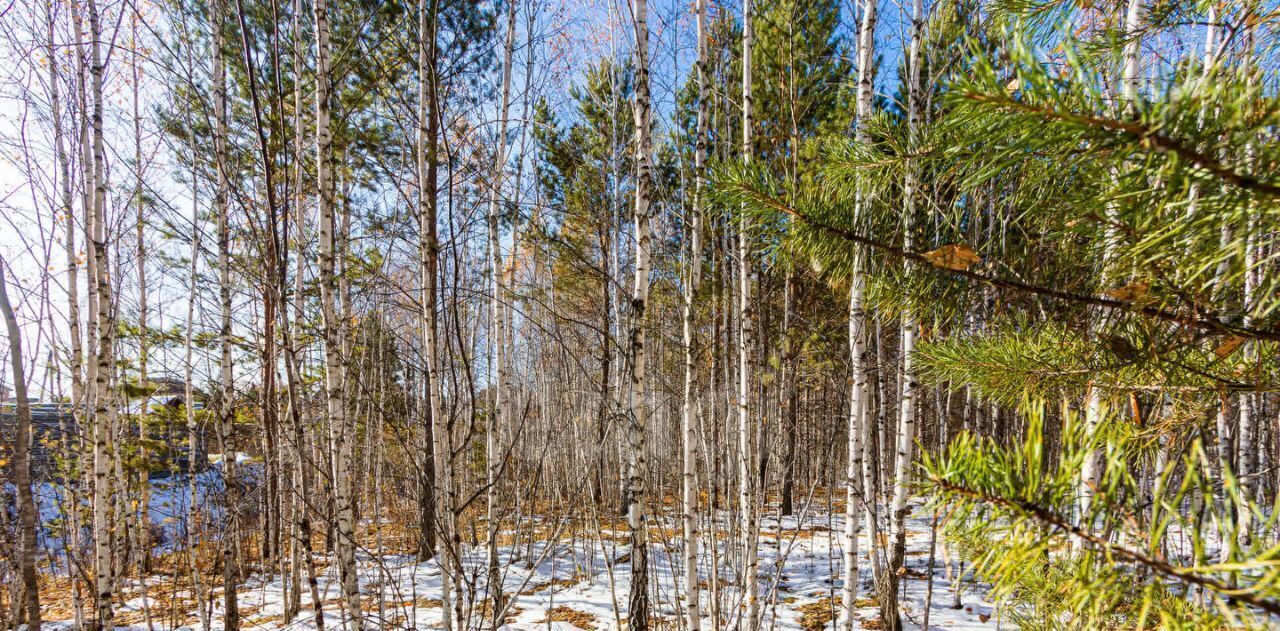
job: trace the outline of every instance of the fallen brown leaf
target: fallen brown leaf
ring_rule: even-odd
[[[923,254],[924,258],[933,265],[941,268],[959,271],[964,271],[981,262],[982,258],[970,246],[963,244],[949,244]]]
[[[1106,291],[1105,295],[1120,301],[1131,302],[1139,300],[1147,296],[1150,289],[1150,283],[1139,281]]]
[[[1239,336],[1232,336],[1227,338],[1214,349],[1214,354],[1220,359],[1224,359],[1234,353],[1239,347],[1243,345],[1246,339]]]

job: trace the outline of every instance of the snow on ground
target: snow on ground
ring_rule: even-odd
[[[184,475],[173,475],[151,480],[148,510],[156,545],[155,552],[161,554],[179,548],[185,533],[186,517],[191,500],[191,479]],[[70,525],[67,503],[72,496],[66,486],[50,481],[41,481],[33,487],[39,522],[45,526],[40,541],[43,553],[61,560],[66,542],[64,538]],[[222,481],[219,468],[213,467],[195,475],[196,508],[202,520],[211,523],[221,518],[216,499],[222,492]],[[82,523],[78,541],[87,542],[91,540],[90,524]],[[84,508],[89,506],[88,491],[80,490],[79,501]]]
[[[556,524],[534,523],[545,539],[531,542],[504,535],[499,553],[504,590],[511,600],[504,628],[533,630],[616,629],[626,624],[620,613],[627,601],[630,566],[625,531],[578,525],[577,537],[560,536],[553,546],[549,541]],[[842,589],[842,514],[816,513],[805,518],[766,516],[761,521],[759,599],[766,631],[833,628],[829,618]],[[424,629],[441,627],[441,573],[435,561],[419,562],[407,554],[376,557],[365,550],[359,555],[362,606],[369,628]],[[677,593],[684,593],[678,524],[665,515],[651,532],[651,596],[657,628],[680,628]],[[302,612],[293,622],[284,620],[284,588],[281,577],[249,576],[238,595],[245,630],[315,630],[311,598],[303,581]],[[960,610],[951,608],[953,594],[940,541],[935,562],[930,629],[991,629],[998,625],[994,604],[983,600],[981,587],[965,580]],[[909,518],[906,585],[902,605],[907,629],[920,629],[925,600],[929,541],[929,519],[919,516]],[[723,622],[718,627],[711,622],[708,589],[711,549],[701,550],[702,607],[705,629],[733,627],[742,604],[734,570],[726,569],[717,577],[723,592],[719,608]],[[341,629],[345,606],[335,566],[316,556],[324,568],[318,582],[327,630]],[[857,615],[867,628],[876,628],[877,616],[874,604],[863,596],[872,588],[865,531],[859,546],[861,584]],[[482,599],[486,589],[484,545],[464,554],[464,579]],[[194,607],[185,620],[154,620],[155,629],[200,629]],[[471,618],[468,628],[476,628],[486,603],[463,603]],[[136,585],[123,611],[135,614],[144,606]],[[721,542],[717,550],[723,568],[737,567],[731,551]],[[221,597],[214,597],[211,627],[221,628]],[[124,629],[147,630],[146,622],[136,622]],[[69,620],[49,626],[54,629],[71,628]],[[165,577],[156,577],[148,583],[159,584]]]

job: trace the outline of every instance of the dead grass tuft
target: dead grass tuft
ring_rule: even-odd
[[[548,582],[530,585],[524,590],[520,592],[520,595],[527,596],[558,588],[567,588],[576,585],[584,579],[581,577],[575,576],[551,580]]]
[[[816,601],[802,605],[797,609],[801,614],[799,622],[801,627],[806,631],[822,631],[835,617],[835,610],[840,604],[840,598],[825,597]]]
[[[586,631],[595,631],[596,627],[596,616],[565,606],[558,606],[546,611],[546,618],[538,623],[561,622],[565,622]]]
[[[863,629],[876,630],[884,629],[888,626],[881,617],[877,616],[872,618],[863,620],[861,622]]]

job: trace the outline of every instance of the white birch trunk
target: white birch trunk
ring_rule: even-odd
[[[86,419],[91,416],[95,405],[97,364],[96,357],[97,340],[98,294],[96,290],[97,263],[93,246],[95,235],[93,202],[94,186],[94,167],[91,138],[92,126],[90,112],[89,59],[83,21],[78,0],[71,5],[77,52],[76,83],[78,108],[80,113],[79,128],[82,227],[85,246],[86,297],[85,338],[84,392],[80,405]],[[91,463],[85,462],[85,471],[91,470]]]
[[[751,295],[752,266],[750,248],[750,224],[744,209],[738,229],[737,240],[737,255],[739,259],[737,286],[738,300],[738,373],[737,394],[738,435],[740,449],[739,470],[740,535],[743,548],[743,585],[746,607],[740,627],[746,631],[755,631],[759,612],[757,587],[758,565],[758,552],[756,548],[756,502],[754,484],[754,451],[752,445],[751,392],[750,387],[753,370],[751,352],[754,341],[752,320],[754,311]],[[753,0],[743,0],[742,49],[742,161],[751,163],[753,148],[753,108],[752,83],[754,35],[754,11]]]
[[[501,446],[499,437],[506,403],[504,398],[506,349],[507,345],[503,303],[507,299],[503,282],[503,263],[500,228],[501,193],[507,158],[507,135],[512,73],[512,62],[515,39],[516,1],[510,0],[508,7],[508,25],[504,47],[498,135],[490,186],[488,217],[489,243],[489,262],[492,290],[490,305],[490,324],[493,337],[490,359],[494,364],[493,405],[487,417],[486,438],[486,451],[487,573],[487,590],[491,600],[492,628],[497,629],[501,624],[501,616],[505,607],[501,572],[499,567],[497,539],[499,527],[500,511],[497,485],[502,466]]]
[[[419,0],[419,121],[417,153],[419,184],[420,254],[422,259],[423,351],[426,363],[427,393],[431,427],[432,460],[435,473],[433,493],[435,500],[435,558],[442,575],[442,593],[443,629],[451,631],[456,623],[453,612],[455,578],[450,547],[452,538],[453,512],[450,497],[452,486],[452,443],[444,413],[440,375],[443,358],[439,348],[436,311],[437,265],[439,246],[436,226],[435,159],[436,155],[435,134],[438,105],[436,66],[436,42],[437,4],[432,0]]]
[[[84,357],[80,308],[79,275],[80,256],[76,244],[77,223],[73,206],[73,183],[62,114],[60,64],[56,51],[55,8],[51,5],[46,12],[48,41],[50,106],[54,131],[54,147],[58,168],[60,203],[57,215],[64,223],[64,246],[67,265],[67,308],[69,344],[68,361],[71,378],[71,407],[73,417],[82,428],[86,417],[81,406],[85,406]],[[71,533],[68,539],[75,548],[79,548],[80,510],[72,510],[70,514]],[[77,627],[84,619],[78,586],[73,589],[72,597]],[[73,7],[76,22],[77,38],[79,34],[79,18]],[[77,39],[76,58],[81,59],[79,43]],[[80,83],[84,73],[79,73]]]
[[[329,57],[330,39],[327,0],[316,0],[313,4],[316,53],[316,165],[320,228],[318,258],[325,344],[325,397],[333,460],[336,543],[336,554],[342,588],[353,627],[358,631],[363,626],[355,552],[354,512],[351,485],[349,424],[346,417],[342,382],[345,370],[341,325],[337,311],[338,285],[336,266],[338,237],[335,228],[332,140],[330,125],[330,78]]]
[[[228,102],[223,50],[226,43],[223,23],[226,18],[225,8],[220,0],[212,4],[213,41],[212,62],[214,113],[214,133],[215,169],[217,176],[214,203],[217,217],[219,298],[220,308],[219,410],[216,425],[223,453],[223,480],[232,509],[228,511],[228,526],[221,539],[221,552],[223,559],[223,577],[224,625],[233,631],[239,627],[238,600],[236,596],[239,570],[236,537],[238,530],[238,510],[236,464],[234,449],[230,454],[234,390],[232,357],[231,278],[229,196],[227,139],[228,133]]]
[[[141,54],[138,43],[138,24],[139,16],[131,16],[131,53],[130,60],[132,99],[132,118],[134,137],[134,163],[133,167],[134,183],[133,202],[135,206],[135,249],[139,307],[138,365],[139,369],[138,381],[145,393],[148,382],[148,362],[149,344],[147,335],[149,318],[148,307],[149,295],[146,271],[147,252],[145,237],[145,215],[142,144],[142,122],[140,106]],[[147,471],[139,471],[138,478],[140,496],[133,511],[136,531],[134,538],[135,553],[137,557],[137,568],[140,574],[144,574],[150,569],[150,520],[147,508],[150,502],[150,488]],[[145,398],[137,417],[139,437],[147,439],[145,417],[148,411]],[[149,627],[151,623],[150,607],[144,603],[148,599],[144,582],[143,591],[144,611]],[[145,439],[140,445],[144,462],[147,454]]]
[[[848,424],[844,540],[844,572],[842,594],[843,614],[840,623],[843,631],[852,631],[855,619],[855,605],[859,584],[859,574],[857,558],[860,533],[860,518],[864,517],[871,536],[868,548],[873,549],[877,546],[874,487],[871,466],[875,459],[865,457],[864,450],[875,448],[871,445],[868,412],[868,364],[866,337],[866,314],[864,306],[865,274],[865,253],[860,251],[855,254],[850,290],[849,311],[849,341],[852,378]],[[855,141],[865,142],[865,121],[871,114],[874,91],[874,39],[878,0],[865,0],[859,32],[857,53],[858,75]],[[855,218],[861,219],[862,194],[857,192]]]
[[[1261,427],[1257,420],[1261,413],[1261,400],[1257,392],[1244,392],[1239,394],[1239,430],[1236,443],[1238,475],[1241,495],[1245,503],[1241,508],[1238,520],[1240,547],[1245,550],[1252,542],[1253,513],[1248,503],[1260,500],[1257,495],[1263,462],[1255,433]],[[1257,205],[1255,200],[1251,205],[1255,210],[1246,217],[1244,226],[1243,289],[1242,309],[1245,325],[1254,325],[1253,319],[1249,314],[1253,311],[1259,280],[1261,257],[1258,232]],[[1250,25],[1247,32],[1244,63],[1247,67],[1253,63],[1253,50],[1257,26]],[[1258,348],[1254,342],[1246,340],[1242,350],[1246,367],[1258,363]],[[1245,161],[1249,169],[1257,168],[1256,149],[1251,140],[1245,147]],[[1255,74],[1250,72],[1246,81],[1252,86]]]
[[[284,609],[286,621],[292,621],[301,609],[301,572],[303,548],[309,548],[309,519],[307,515],[303,445],[297,387],[297,342],[303,316],[303,288],[305,250],[304,215],[305,194],[303,181],[305,164],[303,158],[305,154],[304,90],[299,80],[294,89],[293,131],[294,135],[294,186],[293,213],[296,235],[293,239],[296,243],[293,301],[294,316],[292,325],[288,324],[288,306],[281,304],[281,314],[286,323],[283,333],[286,337],[286,368],[289,408],[289,422],[292,430],[290,492],[289,499],[291,516],[290,524],[288,576],[285,581],[287,588]],[[292,30],[297,42],[293,47],[292,57],[295,69],[304,67],[302,42],[305,36],[302,24],[303,9],[300,0],[292,0]],[[322,616],[317,616],[318,626],[323,627]],[[311,567],[312,560],[308,555],[306,567]],[[320,602],[317,596],[313,602]]]
[[[184,403],[188,445],[188,499],[186,507],[186,544],[190,558],[189,562],[197,606],[200,611],[202,630],[207,631],[210,624],[204,608],[204,593],[197,553],[197,510],[196,501],[198,490],[197,478],[198,466],[198,457],[202,456],[199,427],[194,406],[194,333],[201,240],[197,169],[192,168],[192,238],[189,271],[189,288],[184,331]],[[189,149],[195,156],[195,147],[190,145]],[[194,134],[190,134],[191,144],[194,145]]]
[[[106,163],[103,124],[105,101],[103,90],[105,69],[100,48],[101,28],[97,0],[88,0],[89,23],[90,73],[92,160],[91,250],[94,261],[97,335],[93,437],[93,521],[96,624],[98,629],[113,629],[112,597],[115,578],[112,540],[115,526],[112,508],[114,487],[112,483],[113,459],[111,436],[116,420],[111,385],[113,367],[114,321],[112,314],[112,297],[106,241]]]
[[[695,445],[697,438],[696,429],[698,421],[695,417],[698,408],[694,386],[697,354],[694,304],[700,283],[702,262],[702,209],[705,184],[706,138],[709,114],[707,95],[707,0],[696,0],[697,57],[696,64],[698,98],[694,165],[695,191],[687,237],[689,245],[685,255],[687,272],[683,314],[684,380],[681,420],[682,452],[682,524],[685,595],[685,623],[688,631],[700,631],[701,625],[698,556],[700,542],[697,522],[698,498]]]
[[[80,256],[76,246],[76,224],[73,207],[73,185],[62,115],[60,65],[56,51],[55,28],[55,11],[51,6],[47,12],[49,70],[49,91],[51,115],[54,131],[54,147],[57,164],[60,199],[57,215],[58,219],[65,222],[64,242],[67,267],[67,304],[69,348],[69,370],[71,374],[73,410],[78,410],[84,396],[82,335],[79,302],[79,270]]]
[[[1123,50],[1121,86],[1119,109],[1121,118],[1130,116],[1138,95],[1139,81],[1139,62],[1140,40],[1138,36],[1143,0],[1129,0],[1125,7],[1123,32],[1128,39]],[[1088,521],[1097,484],[1100,480],[1102,464],[1099,453],[1094,452],[1087,455],[1082,466],[1080,496],[1080,512],[1082,520]],[[1086,394],[1085,417],[1085,430],[1088,436],[1093,436],[1098,431],[1102,418],[1104,403],[1101,389],[1090,384]],[[1104,287],[1109,285],[1115,276],[1111,267],[1117,240],[1119,236],[1112,221],[1108,221],[1102,261],[1101,283]],[[1114,215],[1114,209],[1107,207],[1106,212],[1109,219]],[[1101,324],[1095,323],[1095,331]]]
[[[892,503],[890,509],[891,549],[887,575],[891,593],[881,595],[886,599],[893,597],[892,611],[882,602],[882,613],[890,630],[900,628],[899,613],[896,608],[896,589],[900,570],[905,561],[906,525],[907,505],[914,464],[917,384],[913,364],[917,324],[910,308],[903,310],[900,329],[901,384]],[[907,91],[908,144],[909,152],[914,147],[921,117],[920,72],[924,20],[922,0],[912,0],[911,37],[907,63],[909,71]],[[917,211],[918,177],[915,164],[908,162],[904,179],[903,236],[904,251],[912,251],[914,246],[915,215]]]
[[[645,485],[647,477],[646,444],[646,425],[649,412],[644,390],[646,370],[645,326],[647,322],[651,244],[651,157],[652,153],[648,40],[648,13],[647,0],[633,0],[632,5],[635,42],[636,75],[634,98],[636,182],[634,216],[635,244],[635,274],[631,302],[630,327],[628,338],[628,362],[630,385],[628,393],[627,516],[631,547],[631,581],[628,602],[628,628],[632,631],[647,631],[649,626],[648,561],[648,538],[645,508]]]
[[[7,264],[0,257],[0,315],[4,320],[7,333],[14,394],[16,419],[11,469],[16,490],[19,523],[17,547],[17,564],[20,573],[22,601],[14,604],[19,613],[25,614],[27,631],[41,631],[41,612],[36,562],[37,538],[37,510],[33,494],[30,460],[31,432],[31,411],[27,393],[22,336],[7,291]],[[57,63],[52,58],[49,63]],[[16,621],[24,619],[20,615]]]

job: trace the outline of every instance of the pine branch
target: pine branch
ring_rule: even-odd
[[[1280,186],[1247,174],[1240,173],[1224,165],[1210,156],[1200,152],[1142,123],[1061,111],[1048,107],[1032,105],[1009,97],[967,91],[961,94],[966,99],[1022,114],[1038,116],[1044,119],[1081,125],[1088,128],[1117,133],[1159,153],[1172,154],[1191,163],[1224,181],[1240,188],[1274,197],[1280,197]]]
[[[1200,317],[1190,314],[1182,314],[1155,306],[1076,292],[1065,291],[963,269],[938,267],[922,252],[908,250],[864,236],[846,228],[831,225],[815,219],[779,198],[746,186],[739,186],[749,200],[761,207],[784,213],[820,231],[881,252],[897,259],[907,261],[930,270],[988,284],[995,287],[1128,313],[1134,313],[1214,333],[1255,339],[1280,341],[1280,330],[1256,328],[1231,324],[1211,317]]]
[[[1280,602],[1232,587],[1216,579],[1198,574],[1135,550],[1118,545],[1073,524],[1057,513],[1028,501],[990,495],[978,490],[948,482],[936,476],[930,476],[930,482],[945,492],[1017,512],[1038,522],[1090,544],[1116,556],[1144,566],[1156,574],[1187,584],[1205,588],[1223,595],[1229,602],[1245,604],[1274,615],[1280,615]]]

